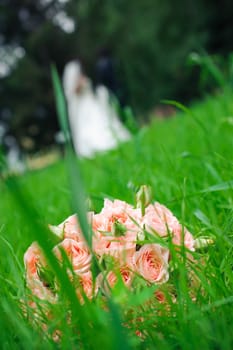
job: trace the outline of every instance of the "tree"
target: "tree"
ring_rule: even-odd
[[[54,103],[54,97],[51,84],[50,69],[51,63],[55,62],[60,72],[61,72],[66,61],[69,51],[73,50],[72,38],[60,27],[54,21],[56,15],[62,11],[64,5],[56,1],[15,1],[10,1],[4,0],[1,5],[1,17],[0,24],[3,37],[2,50],[6,57],[6,49],[8,52],[7,59],[14,62],[9,68],[10,74],[1,79],[1,86],[0,97],[2,102],[0,110],[0,119],[6,119],[7,117],[10,127],[10,133],[14,134],[23,148],[29,146],[33,152],[40,148],[42,144],[45,147],[54,142],[54,133],[58,129],[57,120]],[[25,54],[20,59],[12,58],[16,49],[21,49]],[[29,137],[32,142],[27,142]]]
[[[61,75],[66,62],[75,57],[80,57],[89,76],[94,80],[94,68],[97,55],[101,47],[110,49],[115,60],[117,75],[121,85],[127,93],[127,103],[132,106],[137,113],[145,114],[163,99],[176,99],[185,103],[200,95],[198,84],[199,76],[199,69],[188,69],[186,65],[187,57],[193,50],[206,49],[213,53],[229,53],[232,49],[231,0],[224,0],[225,7],[211,1],[178,0],[174,2],[158,0],[139,0],[132,2],[124,0],[22,0],[0,0],[0,28],[1,32],[0,69],[4,66],[4,56],[8,66],[11,59],[9,74],[1,79],[0,96],[2,103],[0,107],[0,119],[10,118],[11,132],[15,134],[21,143],[25,136],[30,136],[35,142],[34,150],[52,143],[54,134],[58,127],[50,75],[50,64],[54,61]]]

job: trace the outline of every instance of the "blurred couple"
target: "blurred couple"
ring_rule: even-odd
[[[73,143],[76,154],[82,157],[92,158],[96,153],[109,150],[117,147],[120,142],[124,142],[129,140],[131,136],[129,132],[121,122],[115,110],[110,102],[110,96],[108,88],[103,85],[97,85],[95,89],[93,89],[91,81],[83,72],[82,66],[79,60],[74,60],[67,63],[64,69],[63,78],[63,83],[64,91],[67,101],[70,126]]]

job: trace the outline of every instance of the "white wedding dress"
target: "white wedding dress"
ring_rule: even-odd
[[[109,102],[109,95],[108,91],[104,86],[100,86],[96,89],[96,93],[93,92],[90,81],[81,71],[81,67],[78,61],[70,61],[65,67],[63,77],[63,85],[68,107],[68,112],[73,144],[76,152],[79,156],[86,157],[93,157],[98,152],[105,151],[117,147],[119,143],[129,140],[131,136],[129,132],[120,121],[114,110]]]

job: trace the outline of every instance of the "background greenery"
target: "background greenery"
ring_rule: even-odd
[[[93,68],[100,48],[107,47],[112,51],[119,79],[128,104],[133,108],[136,115],[142,119],[160,103],[161,99],[174,99],[186,103],[203,94],[203,85],[200,81],[201,70],[199,66],[189,64],[188,57],[192,51],[207,52],[211,55],[223,55],[223,67],[226,66],[227,55],[232,51],[232,43],[233,31],[232,22],[233,8],[230,0],[225,0],[220,3],[207,0],[201,1],[187,0],[183,1],[139,0],[132,2],[121,0],[116,1],[92,0],[47,1],[5,0],[0,3],[0,19],[1,39],[0,61],[8,64],[15,55],[17,63],[11,63],[11,74],[1,78],[0,97],[1,101],[0,112],[0,120],[6,120],[10,125],[10,132],[16,136],[22,147],[26,147],[22,136],[30,137],[34,142],[33,151],[52,144],[54,140],[54,132],[59,128],[54,106],[50,70],[51,61],[56,64],[61,75],[66,61],[78,56],[82,58],[88,74],[94,78]],[[73,31],[64,27],[66,23],[61,15],[64,11],[72,19],[74,26]],[[216,87],[216,81],[206,78],[201,80],[210,91]],[[12,49],[21,47],[21,53]]]

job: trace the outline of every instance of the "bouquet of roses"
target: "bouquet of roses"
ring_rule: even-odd
[[[143,280],[144,285],[153,285],[160,286],[169,280],[169,267],[172,257],[171,246],[176,251],[181,250],[192,258],[192,252],[201,244],[209,244],[209,240],[195,240],[192,234],[177,219],[168,208],[158,202],[151,203],[150,188],[142,186],[136,196],[137,202],[136,208],[121,200],[112,200],[105,199],[103,209],[98,213],[88,212],[87,217],[92,233],[92,239],[91,246],[88,245],[82,232],[76,215],[72,215],[57,226],[49,225],[50,230],[59,237],[59,242],[53,249],[53,253],[61,264],[66,264],[67,273],[74,286],[77,297],[82,305],[86,298],[93,299],[99,293],[103,295],[109,294],[119,280],[128,288],[133,290],[135,286],[135,281]],[[56,303],[59,291],[59,287],[55,277],[48,273],[49,270],[44,253],[35,241],[27,250],[24,256],[24,260],[26,271],[26,285],[34,296],[39,299],[48,301],[52,303]],[[97,262],[99,269],[94,276],[92,266],[93,261]]]

